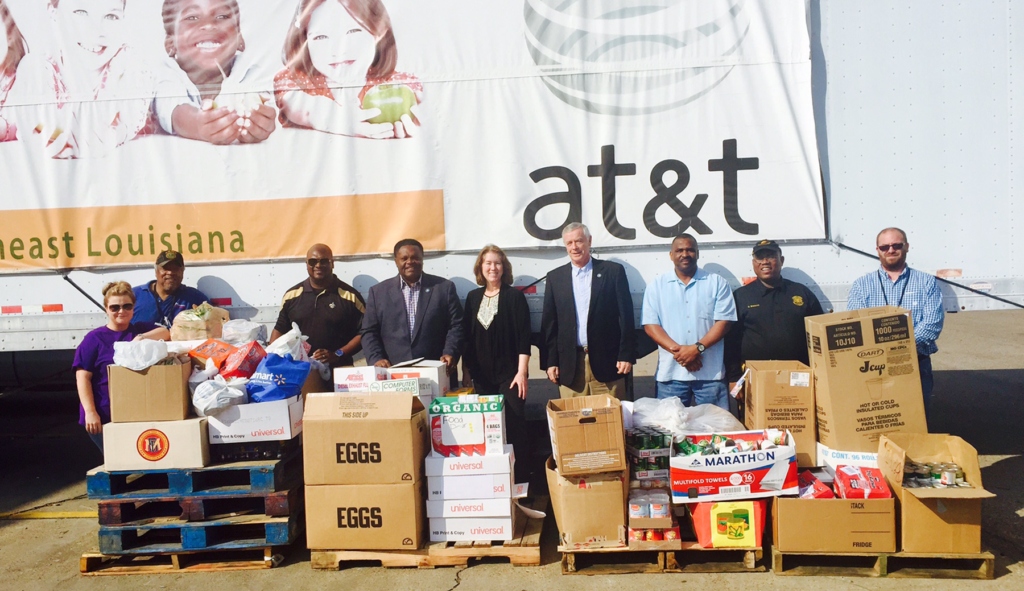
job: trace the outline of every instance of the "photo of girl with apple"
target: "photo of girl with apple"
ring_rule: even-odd
[[[380,0],[301,0],[286,38],[283,53],[285,68],[275,76],[275,94],[283,125],[309,128],[334,134],[375,139],[406,138],[415,135],[419,125],[416,108],[423,98],[423,86],[413,75],[396,72],[397,48],[388,12]]]
[[[0,142],[16,140],[16,125],[4,113],[3,106],[16,78],[16,71],[19,64],[27,52],[27,46],[24,38],[8,9],[4,0],[0,0],[0,30],[4,34],[0,41]]]
[[[48,0],[47,8],[57,35],[59,49],[53,55],[41,55],[31,51],[23,57],[8,99],[19,96],[18,104],[32,104],[33,108],[20,107],[16,118],[22,142],[32,137],[42,145],[46,155],[55,158],[71,158],[103,156],[137,136],[146,127],[152,100],[153,78],[126,42],[127,24],[124,19],[125,0]]]
[[[241,65],[239,56],[245,49],[237,0],[164,0],[162,14],[166,36],[165,49],[172,61],[160,72],[155,110],[161,126],[168,133],[215,144],[254,143],[266,140],[275,129],[276,111],[269,101],[270,97],[244,90],[257,76],[255,64]]]

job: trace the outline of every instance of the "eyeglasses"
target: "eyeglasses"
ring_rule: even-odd
[[[314,258],[307,259],[307,265],[311,267],[322,266],[329,266],[333,260],[329,258],[322,258],[318,259]]]
[[[894,243],[882,245],[877,246],[878,251],[882,252],[886,252],[891,249],[898,251],[902,251],[907,244],[900,242],[898,243]]]
[[[132,303],[127,303],[122,305],[117,304],[109,305],[108,310],[113,313],[118,313],[123,310],[126,312],[132,311],[134,306]]]

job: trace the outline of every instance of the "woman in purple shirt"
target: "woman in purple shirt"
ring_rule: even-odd
[[[170,340],[170,334],[167,328],[150,323],[131,323],[135,298],[131,287],[126,281],[108,283],[103,289],[104,305],[108,320],[107,324],[93,330],[86,335],[76,350],[73,367],[76,371],[76,380],[80,403],[80,424],[84,426],[93,442],[103,452],[102,425],[110,421],[110,404],[107,375],[107,367],[113,362],[114,342],[146,339],[161,340]]]

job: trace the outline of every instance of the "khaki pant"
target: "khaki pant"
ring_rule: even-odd
[[[590,367],[589,355],[580,350],[577,354],[577,360],[575,376],[572,384],[567,385],[563,384],[559,385],[559,393],[561,398],[570,398],[574,397],[606,394],[620,400],[625,393],[625,377],[609,382],[600,382],[595,379]]]

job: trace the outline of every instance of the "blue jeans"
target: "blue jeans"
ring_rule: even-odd
[[[710,380],[694,380],[692,381],[672,381],[656,383],[656,395],[658,399],[673,397],[681,398],[684,406],[693,406],[701,404],[712,404],[729,411],[728,400],[728,389],[724,381]]]

